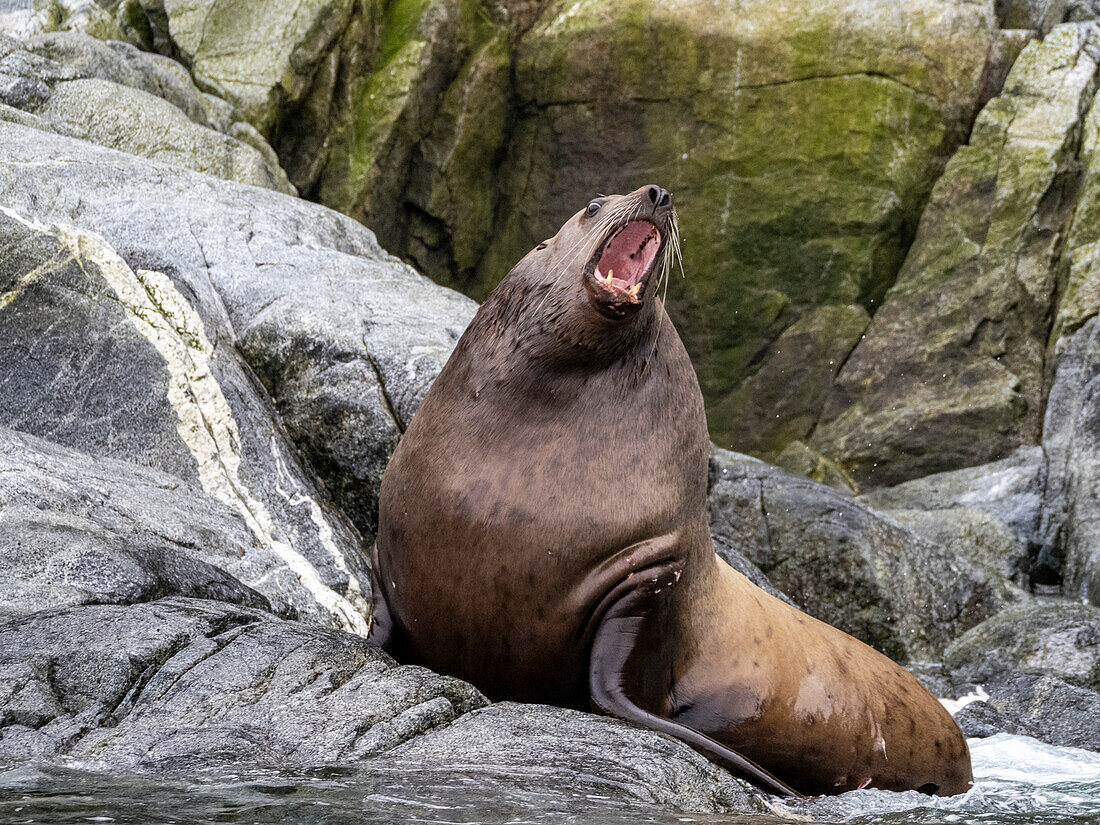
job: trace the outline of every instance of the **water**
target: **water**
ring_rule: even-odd
[[[947,799],[873,791],[859,791],[832,798],[794,803],[774,802],[772,813],[737,817],[690,814],[634,803],[618,803],[599,794],[575,792],[567,788],[535,789],[523,777],[431,771],[385,763],[360,765],[294,774],[216,770],[184,780],[90,773],[75,767],[20,765],[0,768],[0,823],[49,823],[53,825],[112,823],[142,825],[285,822],[333,825],[405,822],[432,825],[467,823],[626,825],[632,823],[723,825],[774,825],[785,822],[928,825],[978,823],[985,825],[1100,825],[1100,754],[1046,745],[1025,737],[1000,735],[971,743],[977,785],[966,795]]]

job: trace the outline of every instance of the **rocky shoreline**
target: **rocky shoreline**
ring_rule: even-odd
[[[418,173],[442,188],[463,180],[438,158],[447,146],[483,175],[472,140],[439,133],[457,93],[443,64],[459,72],[469,97],[517,60],[516,93],[554,99],[531,75],[625,23],[540,17],[539,4],[493,4],[484,32],[446,15],[447,3],[428,3],[394,53],[427,42],[400,78],[369,70],[349,44],[364,24],[359,5],[315,3],[308,19],[241,43],[259,75],[235,78],[193,16],[209,3],[0,2],[0,129],[0,760],[175,775],[220,762],[298,768],[385,761],[487,777],[519,774],[534,788],[573,783],[609,798],[700,812],[763,812],[766,799],[678,742],[611,720],[567,710],[489,702],[471,685],[390,659],[362,639],[370,614],[368,551],[377,526],[377,486],[388,457],[477,305],[389,254],[366,226],[297,192],[361,218],[440,204],[414,177],[399,186],[375,170],[346,184],[376,187],[368,204],[329,197],[348,114],[317,109],[323,86],[356,71],[381,94],[399,80],[420,95],[443,85],[442,108],[418,125],[404,118],[414,103],[395,96],[370,149],[395,159],[424,154]],[[871,307],[866,284],[834,292],[765,334],[736,390],[715,404],[718,440],[727,410],[759,427],[740,446],[783,466],[715,447],[707,500],[717,552],[756,583],[909,665],[937,696],[958,701],[956,718],[969,737],[1018,732],[1057,745],[1100,750],[1100,551],[1095,540],[1100,439],[1096,377],[1100,271],[1094,253],[1100,38],[1089,3],[1005,3],[944,2],[915,3],[940,21],[882,26],[917,43],[948,23],[969,42],[960,62],[914,79],[916,99],[934,98],[939,139],[904,190],[904,203],[839,221],[862,242],[913,218],[912,239]],[[462,240],[485,219],[439,213],[447,262],[379,218],[395,249],[440,279],[462,286]],[[549,115],[521,106],[506,156]],[[867,251],[837,231],[831,242],[865,264]],[[458,30],[468,40],[448,57],[441,38]],[[908,78],[908,64],[881,68],[883,76]],[[777,211],[808,209],[795,191],[785,203]],[[322,153],[310,127],[335,135]],[[570,103],[560,115],[572,124],[584,106]],[[583,90],[595,101],[611,93],[597,83]],[[261,13],[242,2],[244,27]],[[503,48],[512,25],[526,37]],[[892,140],[894,120],[873,126]]]

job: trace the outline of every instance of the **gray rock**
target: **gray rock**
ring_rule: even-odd
[[[1032,580],[1029,574],[1031,568],[1029,544],[997,518],[979,510],[967,508],[953,508],[939,511],[911,510],[882,510],[881,513],[942,548],[950,557],[967,559],[971,563],[982,568],[991,579],[1004,589],[1010,600],[1027,599]]]
[[[966,738],[985,738],[1001,733],[1032,736],[1039,739],[1038,731],[1029,726],[1007,716],[985,701],[975,701],[967,704],[953,716]]]
[[[731,453],[712,446],[712,454],[709,461],[708,488],[708,512],[711,534],[717,555],[759,587],[774,596],[790,604],[794,604],[789,597],[778,589],[744,551],[743,543],[745,539],[744,526],[739,520],[747,516],[753,520],[753,528],[762,529],[763,525],[756,520],[755,500],[752,498],[755,492],[750,486],[743,488],[721,483],[730,456],[735,456],[746,463],[766,468],[767,464],[751,457]]]
[[[243,580],[285,610],[294,609],[304,618],[365,631],[369,606],[360,583],[367,580],[366,556],[353,529],[333,510],[325,494],[298,461],[262,391],[234,348],[223,306],[207,281],[175,281],[161,271],[129,267],[101,237],[68,226],[40,224],[0,205],[0,424],[97,456],[122,459],[161,470],[200,488],[242,516],[263,552],[246,559],[238,573],[252,573]],[[43,140],[44,134],[0,124]],[[268,561],[273,553],[281,560],[276,571]]]
[[[221,761],[299,767],[351,761],[386,750],[486,702],[472,686],[416,667],[400,666],[362,638],[332,630],[279,620],[263,613],[219,603],[182,599],[170,599],[133,606],[83,606],[49,611],[0,621],[0,759],[64,754],[101,769],[187,770]]]
[[[1097,401],[1095,364],[1100,360],[1100,322],[1096,317],[1100,307],[1100,106],[1093,106],[1083,128],[1081,163],[1084,169],[1074,220],[1064,248],[1059,297],[1051,334],[1052,346],[1047,357],[1050,378],[1042,440],[1049,462],[1046,503],[1043,522],[1043,561],[1046,567],[1061,575],[1064,594],[1073,597],[1084,596],[1100,606],[1100,530],[1095,515],[1100,504],[1100,408]]]
[[[102,40],[124,40],[125,33],[113,14],[103,7],[109,5],[110,0],[99,2],[95,0],[34,0],[28,4],[33,11],[5,20],[0,19],[0,30],[6,30],[17,36],[24,37],[46,32],[67,31],[81,32]]]
[[[102,235],[131,268],[164,272],[196,306],[208,327],[224,331],[225,343],[234,343],[271,393],[287,429],[368,541],[372,539],[377,517],[377,486],[388,456],[476,308],[472,301],[435,285],[381,250],[369,229],[331,210],[266,190],[246,187],[10,124],[0,123],[0,201],[39,219],[67,222]]]
[[[916,677],[919,682],[935,697],[955,697],[958,692],[955,682],[951,675],[940,662],[918,661],[905,662],[905,668]]]
[[[1048,458],[1048,478],[1043,523],[1047,551],[1051,557],[1047,564],[1051,568],[1062,568],[1063,592],[1069,597],[1086,597],[1093,605],[1100,605],[1100,524],[1094,515],[1100,511],[1100,397],[1097,391],[1099,379],[1094,366],[1100,361],[1100,319],[1094,316],[1077,331],[1059,341],[1056,367],[1048,399],[1043,442]]]
[[[994,577],[964,557],[957,557],[890,518],[829,487],[734,453],[715,449],[711,462],[711,488],[708,504],[713,534],[753,563],[799,607],[901,661],[935,658],[951,639],[994,613],[1009,597]]]
[[[1042,600],[1011,607],[971,629],[948,647],[945,653],[945,664],[955,676],[983,684],[995,681],[1007,672],[1022,669],[1051,674],[1069,683],[1094,690],[1100,689],[1100,609],[1068,600]]]
[[[1067,22],[1083,22],[1100,20],[1100,2],[1097,0],[1070,0],[1067,7],[1065,18]]]
[[[1016,671],[1004,680],[989,687],[989,705],[1000,714],[1013,722],[1017,730],[1051,744],[1100,751],[1100,694],[1087,689],[1071,685],[1052,675],[1033,672]]]
[[[1035,584],[1049,584],[1050,575],[1037,560],[1042,543],[1041,520],[1046,465],[1041,447],[1023,447],[1006,459],[977,467],[936,474],[872,492],[861,497],[861,501],[889,515],[924,537],[945,547],[955,555],[967,557],[980,564],[1021,596]]]
[[[132,47],[118,42],[109,46],[75,31],[34,38],[27,47],[0,35],[0,102],[40,118],[51,129],[159,162],[170,163],[224,178],[291,193],[295,192],[268,146],[246,124],[234,125],[228,104],[219,109],[210,97],[198,91],[183,68],[162,57],[142,54]]]
[[[891,487],[880,488],[861,496],[858,500],[878,510],[917,510],[937,512],[959,508],[984,512],[993,516],[1026,541],[1039,542],[1041,537],[1040,520],[1044,487],[1044,455],[1041,446],[1021,447],[1005,459],[980,466],[933,474]]]
[[[279,589],[293,589],[293,575],[277,555],[258,541],[239,513],[174,476],[125,462],[89,455],[0,426],[0,612],[26,612],[82,603],[131,603],[175,595],[206,598],[273,610],[292,618],[296,608],[278,597]],[[268,587],[270,600],[240,581],[257,582],[285,580],[277,588]]]
[[[414,739],[386,754],[386,762],[424,766],[436,765],[464,773],[491,786],[506,782],[529,788],[565,786],[580,794],[594,794],[613,801],[639,801],[694,812],[766,813],[760,794],[703,758],[681,742],[619,721],[574,711],[535,705],[501,703],[471,712],[450,725]]]
[[[201,91],[195,84],[186,68],[170,58],[140,50],[129,44],[116,41],[104,42],[77,32],[53,32],[32,37],[22,42],[21,48],[41,58],[54,61],[67,79],[96,79],[124,86],[161,98],[182,112],[196,125],[205,126],[224,132],[230,129],[235,120],[232,106],[219,98]]]

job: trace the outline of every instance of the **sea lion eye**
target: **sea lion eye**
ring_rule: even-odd
[[[541,242],[543,243],[538,244],[536,248],[536,251],[545,249],[547,247],[547,243],[545,242]]]
[[[591,217],[595,215],[600,209],[602,204],[598,201],[591,201],[587,207],[585,213],[587,217]]]

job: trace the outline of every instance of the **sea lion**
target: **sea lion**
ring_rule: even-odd
[[[464,678],[494,698],[598,710],[678,737],[710,758],[771,791],[817,795],[865,787],[955,795],[973,784],[967,745],[952,717],[908,672],[868,646],[765,593],[716,557],[705,508],[709,442],[701,394],[690,360],[658,296],[658,281],[670,271],[678,236],[670,194],[658,186],[646,186],[628,195],[596,198],[520,261],[481,306],[409,426],[382,478],[378,537],[373,552],[375,614],[370,636],[399,659]]]

